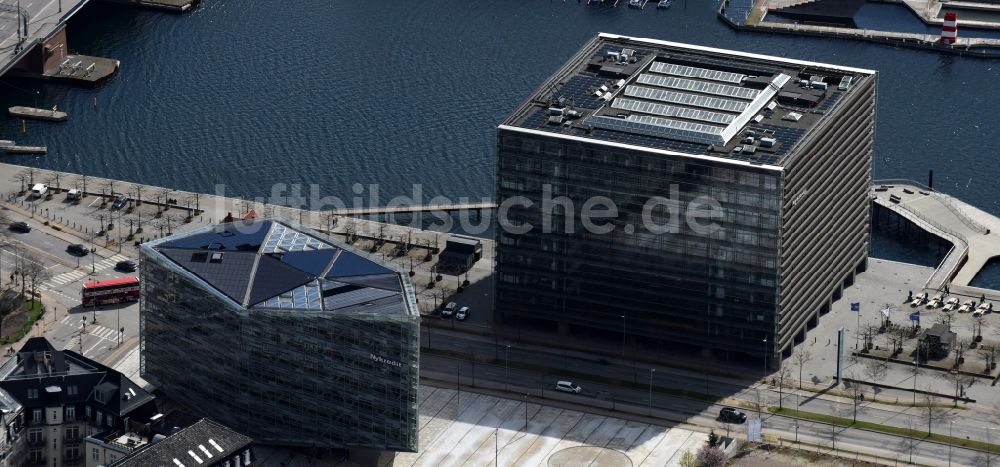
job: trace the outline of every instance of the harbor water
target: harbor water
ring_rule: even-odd
[[[874,177],[926,180],[928,170],[935,170],[935,187],[998,215],[1000,206],[991,175],[1000,174],[1000,161],[992,139],[1000,130],[995,111],[999,98],[989,92],[1000,79],[1000,63],[846,40],[733,32],[715,17],[716,1],[675,0],[669,10],[597,7],[571,0],[506,0],[494,2],[447,0],[396,2],[387,0],[254,2],[227,0],[205,0],[194,12],[178,15],[94,1],[69,25],[70,48],[74,51],[122,60],[120,74],[96,90],[26,81],[4,82],[3,105],[54,106],[70,114],[67,123],[28,122],[25,135],[17,118],[0,118],[0,138],[49,148],[45,156],[8,156],[10,162],[208,192],[221,183],[229,196],[268,197],[274,183],[318,185],[323,195],[351,198],[354,184],[379,184],[381,198],[412,193],[412,185],[421,184],[424,196],[487,198],[492,195],[495,126],[588,39],[601,31],[728,48],[880,70]]]

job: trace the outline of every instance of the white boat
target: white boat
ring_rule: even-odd
[[[657,7],[659,9],[669,9],[671,5],[672,0],[659,0]]]

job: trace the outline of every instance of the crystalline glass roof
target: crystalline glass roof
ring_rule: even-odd
[[[402,274],[351,248],[309,234],[277,221],[257,220],[248,222],[239,221],[201,229],[171,237],[153,245],[153,249],[170,261],[191,273],[244,308],[337,312],[342,311],[363,311],[371,313],[408,313]]]

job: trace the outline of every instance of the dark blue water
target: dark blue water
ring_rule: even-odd
[[[984,268],[976,275],[970,283],[971,286],[996,290],[1000,288],[1000,259],[994,258],[988,262]]]
[[[677,0],[669,11],[590,7],[573,2],[528,0],[485,2],[449,0],[398,2],[388,0],[259,2],[207,0],[193,13],[176,15],[93,2],[70,28],[71,50],[121,59],[123,69],[117,77],[95,90],[20,82],[4,87],[3,104],[33,104],[33,91],[40,90],[40,106],[57,104],[72,115],[66,124],[29,123],[29,135],[21,136],[15,119],[0,119],[0,137],[49,146],[48,156],[8,158],[13,162],[204,191],[222,182],[230,195],[267,196],[273,183],[320,184],[323,195],[352,196],[351,185],[379,183],[384,196],[411,193],[411,184],[422,184],[425,195],[489,197],[493,190],[493,152],[495,125],[585,42],[600,31],[661,38],[880,70],[875,176],[924,180],[929,168],[936,171],[936,186],[997,215],[1000,205],[986,177],[1000,173],[994,140],[1000,129],[995,113],[999,98],[989,92],[1000,79],[1000,63],[843,40],[734,32],[715,18],[715,2]]]

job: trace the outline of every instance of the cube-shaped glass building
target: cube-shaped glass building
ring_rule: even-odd
[[[876,76],[874,71],[647,39],[600,34],[563,65],[499,126],[497,142],[497,187],[500,221],[496,234],[497,282],[495,297],[496,316],[512,325],[545,328],[564,334],[630,341],[651,348],[672,348],[775,365],[831,305],[867,262]],[[603,215],[584,220],[588,208]]]
[[[140,270],[142,293],[140,304],[141,375],[188,411],[211,418],[267,444],[328,448],[416,451],[418,426],[419,315],[409,277],[396,267],[314,232],[277,219],[228,222],[142,244]]]

